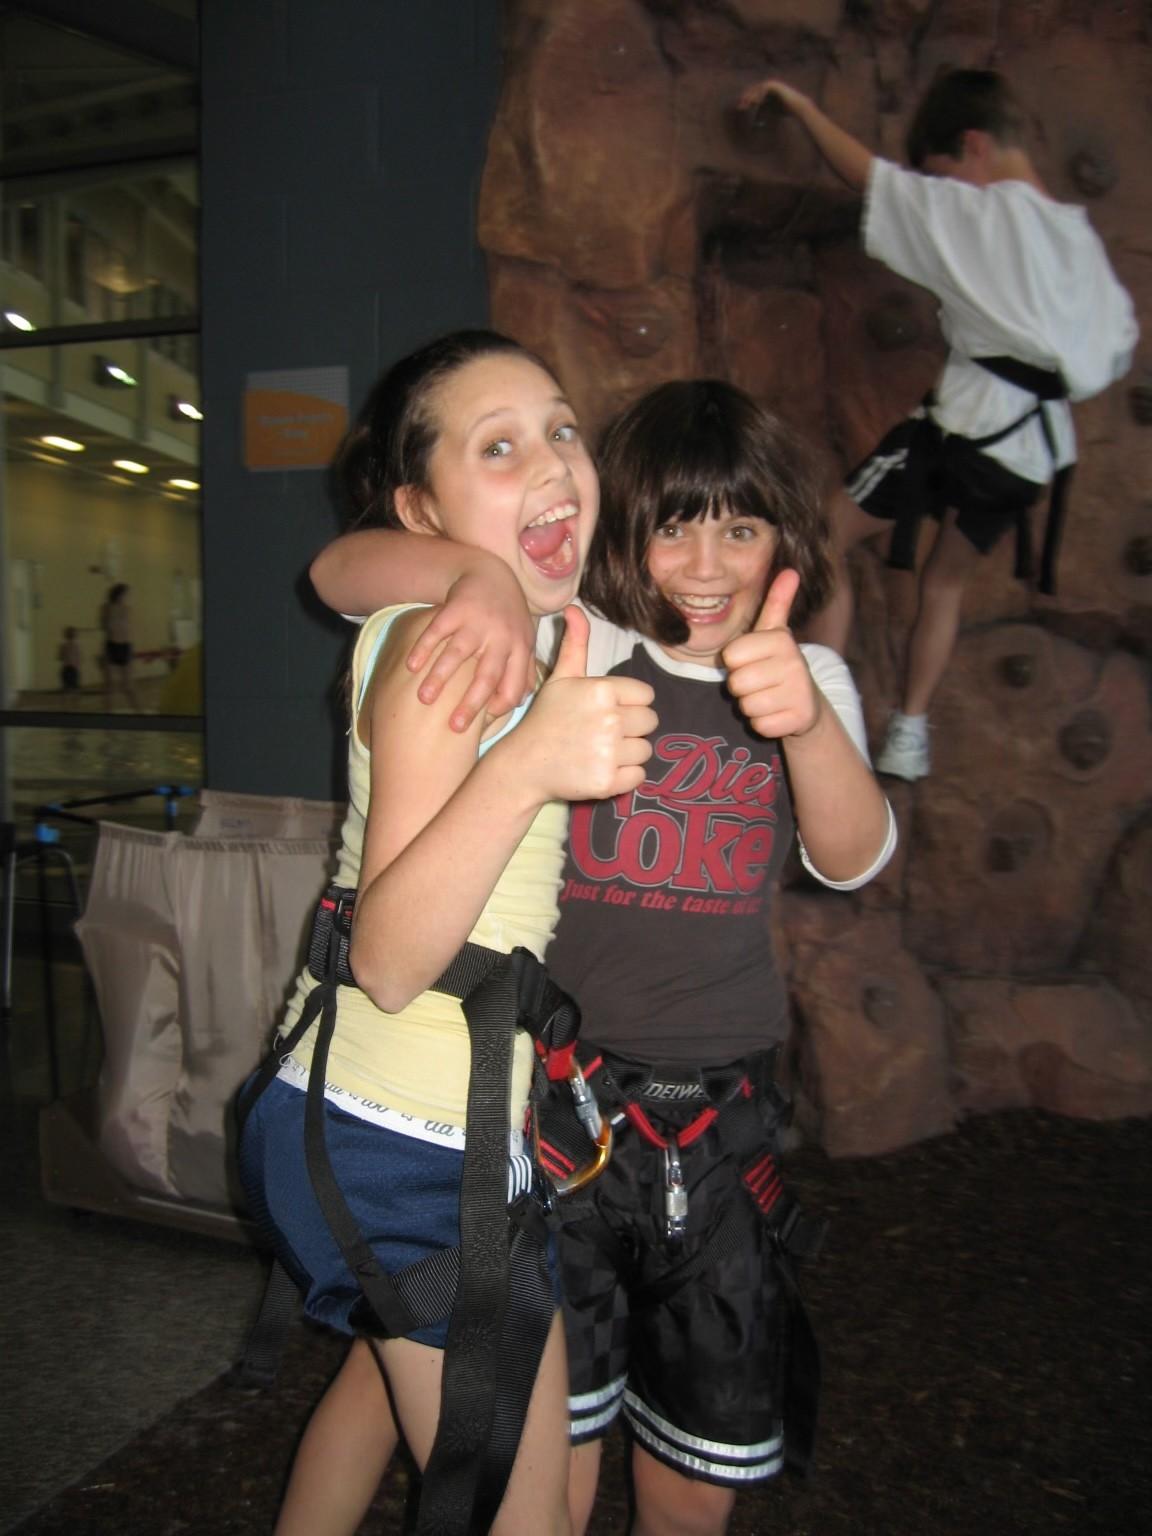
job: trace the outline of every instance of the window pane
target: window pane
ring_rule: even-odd
[[[200,714],[201,546],[199,490],[199,391],[195,337],[181,337],[0,352],[7,454],[0,494],[6,546],[4,652],[9,709]],[[182,344],[178,358],[162,350],[174,339]]]
[[[195,137],[198,126],[197,83],[193,74],[18,12],[0,15],[0,129],[6,168],[16,172],[23,161],[35,165],[50,157],[68,157],[95,152],[142,151]]]
[[[113,805],[81,808],[80,814],[156,831],[166,831],[172,824],[188,832],[200,812],[197,793],[172,798],[170,823],[168,799],[152,792],[157,785],[198,791],[203,779],[202,735],[195,731],[83,729],[71,729],[9,726],[1,730],[11,809],[19,840],[32,839],[37,807],[81,799],[143,791],[138,797]],[[95,830],[60,817],[47,822],[59,831],[59,845],[70,854],[80,874],[87,876],[94,847]],[[35,895],[21,879],[20,894]]]
[[[5,313],[4,330],[23,330],[136,318],[146,319],[194,316],[198,311],[198,183],[194,163],[175,160],[82,172],[64,171],[17,183],[5,194],[0,271],[0,300]]]

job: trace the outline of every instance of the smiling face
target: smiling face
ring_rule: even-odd
[[[647,570],[658,591],[688,623],[690,634],[684,643],[662,645],[671,657],[710,666],[720,666],[720,653],[729,642],[751,629],[759,614],[773,568],[778,538],[774,526],[762,518],[723,512],[689,521],[669,522],[655,529],[648,547]]]
[[[503,559],[516,574],[531,611],[538,615],[556,612],[575,597],[598,512],[599,490],[596,474],[572,410],[552,376],[528,358],[513,352],[480,356],[457,369],[438,387],[431,405],[437,437],[429,462],[427,491],[398,497],[398,508],[406,525],[424,532],[436,532],[464,544],[483,549]]]

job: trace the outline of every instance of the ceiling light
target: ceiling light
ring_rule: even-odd
[[[94,381],[99,385],[105,387],[136,387],[138,381],[127,370],[103,356],[93,355],[93,371]]]
[[[35,324],[19,313],[12,311],[4,311],[4,319],[14,328],[26,332],[34,331],[36,328]]]
[[[169,395],[169,413],[172,418],[178,420],[184,419],[199,422],[203,420],[203,413],[196,405],[175,395]]]
[[[45,435],[38,440],[44,445],[70,452],[77,452],[84,451],[86,444],[64,437],[55,435]]]
[[[149,472],[149,467],[138,462],[127,459],[118,459],[113,461],[114,466],[121,469],[134,474],[145,474]]]
[[[167,481],[167,485],[178,490],[194,491],[200,489],[200,483],[191,479],[179,478],[172,478]]]

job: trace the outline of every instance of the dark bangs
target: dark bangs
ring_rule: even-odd
[[[646,395],[609,426],[600,447],[601,512],[582,588],[585,598],[609,620],[665,644],[683,644],[690,632],[681,614],[659,594],[647,571],[648,548],[655,530],[668,524],[731,514],[764,520],[777,529],[778,545],[772,574],[790,566],[802,577],[795,611],[798,621],[822,605],[830,588],[827,530],[814,463],[798,435],[744,392],[719,379],[667,383]]]

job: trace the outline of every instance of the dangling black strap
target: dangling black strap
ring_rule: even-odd
[[[326,1062],[335,1026],[339,985],[355,985],[346,959],[355,892],[332,887],[321,902],[310,950],[310,970],[323,978],[309,995],[296,1025],[254,1076],[238,1110],[240,1125],[286,1055],[319,1017],[305,1105],[305,1159],[318,1202],[371,1313],[370,1332],[400,1337],[451,1312],[444,1359],[440,1420],[423,1482],[416,1536],[456,1536],[489,1530],[504,1496],[554,1311],[544,1215],[525,1197],[510,1211],[507,1202],[508,1113],[514,1040],[518,1024],[550,1045],[568,1045],[579,1027],[579,1012],[528,951],[508,955],[466,943],[431,988],[460,998],[470,1037],[471,1057],[460,1203],[461,1247],[432,1255],[394,1276],[382,1269],[343,1198],[326,1148]]]
[[[234,1377],[237,1386],[244,1391],[264,1390],[272,1386],[277,1379],[283,1355],[285,1333],[300,1309],[300,1296],[297,1284],[278,1259],[274,1259],[269,1273],[257,1318],[247,1335],[243,1355],[237,1365]]]
[[[545,1217],[537,1202],[524,1195],[508,1213],[516,1227],[509,1256],[510,1294],[501,1343],[501,1370],[496,1390],[495,1408],[487,1452],[479,1472],[472,1522],[476,1531],[487,1532],[495,1520],[515,1460],[541,1360],[555,1313],[551,1273],[548,1264],[548,1241]]]
[[[1056,593],[1056,566],[1068,505],[1068,494],[1075,465],[1067,465],[1057,471],[1052,483],[1046,532],[1042,553],[1038,590],[1043,594],[1051,596]]]
[[[887,563],[891,569],[910,571],[914,569],[920,523],[925,512],[927,498],[926,467],[941,437],[940,429],[930,413],[935,396],[929,391],[909,426],[905,463],[901,478],[901,501],[889,544]]]
[[[988,356],[971,360],[998,377],[1035,396],[1037,404],[1003,430],[977,439],[967,439],[975,448],[982,449],[1004,440],[1032,420],[1038,418],[1054,470],[1051,484],[1038,590],[1045,595],[1054,595],[1056,588],[1056,566],[1068,505],[1068,495],[1074,465],[1058,466],[1058,449],[1050,420],[1044,406],[1046,402],[1069,398],[1068,385],[1059,370],[1041,368],[1006,356]],[[1029,509],[1022,509],[1017,518],[1015,574],[1018,579],[1031,580],[1034,570],[1033,538]]]
[[[472,1046],[460,1204],[461,1268],[459,1288],[448,1331],[443,1364],[441,1418],[425,1472],[417,1529],[420,1536],[480,1529],[474,1510],[483,1458],[491,1442],[497,1383],[501,1373],[503,1324],[509,1304],[507,1194],[508,1117],[514,1024],[518,1011],[518,989],[508,956],[461,1000]]]
[[[337,988],[324,983],[311,994],[304,1010],[308,1012],[318,993],[323,994],[312,1065],[308,1081],[305,1114],[305,1154],[310,1179],[324,1217],[384,1334],[400,1338],[420,1326],[364,1237],[340,1190],[327,1150],[325,1081],[327,1060],[337,1014]]]

